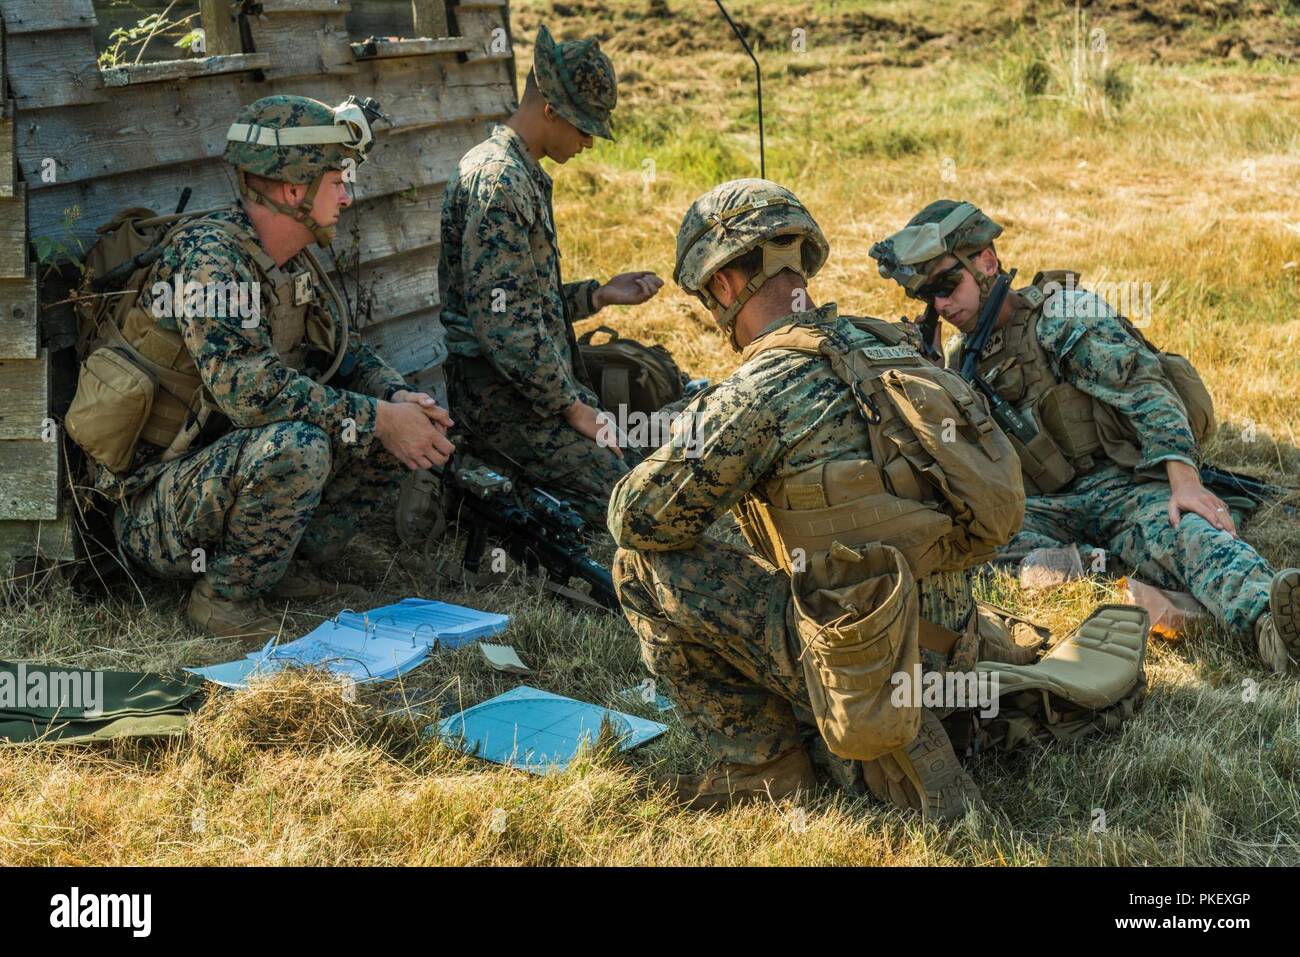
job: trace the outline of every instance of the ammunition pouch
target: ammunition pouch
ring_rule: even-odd
[[[892,701],[891,675],[900,672],[910,674],[919,663],[917,591],[906,561],[896,548],[872,542],[853,550],[839,543],[812,559],[807,570],[794,573],[788,626],[797,637],[812,710],[821,734],[831,752],[845,759],[871,760],[910,743],[919,731],[920,707],[898,707]]]

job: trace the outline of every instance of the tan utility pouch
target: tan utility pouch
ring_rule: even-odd
[[[1041,425],[1055,440],[1064,457],[1072,461],[1097,454],[1103,450],[1094,419],[1095,399],[1069,383],[1060,383],[1050,388],[1039,397],[1036,404],[1037,416]]]
[[[152,376],[120,353],[108,347],[101,347],[90,354],[80,369],[76,394],[65,418],[65,427],[70,437],[94,460],[116,474],[130,469],[142,430],[150,415],[156,392],[156,384]]]
[[[828,553],[820,553],[810,560],[806,571],[796,571],[791,580],[793,596],[789,623],[800,639],[803,666],[813,713],[826,744],[833,753],[846,759],[871,760],[914,741],[920,727],[920,707],[899,707],[892,702],[892,674],[910,674],[919,661],[917,591],[911,572],[899,551],[876,542],[852,549],[837,542]]]
[[[1025,489],[1027,494],[1048,494],[1058,491],[1074,479],[1076,472],[1049,433],[1041,429],[1028,444],[1023,443],[1014,436],[1009,436],[1018,453],[1026,484]]]

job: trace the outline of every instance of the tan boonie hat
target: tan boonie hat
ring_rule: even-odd
[[[617,101],[617,79],[612,63],[600,49],[598,41],[594,38],[557,43],[545,26],[541,26],[536,40],[533,69],[539,91],[557,113],[584,133],[613,141],[609,120]]]

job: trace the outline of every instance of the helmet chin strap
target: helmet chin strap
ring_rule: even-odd
[[[971,275],[975,278],[980,290],[979,304],[981,308],[989,295],[997,275],[991,276],[984,274],[982,270],[978,269],[969,257],[959,252],[954,251],[953,254]]]
[[[807,280],[802,264],[802,248],[805,236],[798,236],[789,244],[763,243],[762,267],[747,283],[730,305],[723,308],[707,289],[703,290],[711,308],[722,308],[722,314],[717,320],[727,333],[732,349],[738,352],[742,350],[736,340],[737,317],[742,308],[765,283],[785,269],[789,269]]]
[[[253,202],[266,206],[299,222],[311,232],[317,244],[323,248],[328,246],[335,238],[335,228],[322,226],[310,215],[316,195],[324,179],[323,175],[316,178],[310,185],[307,193],[298,207],[291,207],[277,202],[254,189],[247,181],[245,170],[238,170],[238,182],[241,195]]]

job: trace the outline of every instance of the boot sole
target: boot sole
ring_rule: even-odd
[[[1275,672],[1281,674],[1300,670],[1297,660],[1300,656],[1300,569],[1286,569],[1275,576],[1270,588],[1269,607],[1275,633],[1262,636],[1259,649],[1261,655]]]
[[[981,804],[980,792],[974,781],[963,768],[938,717],[927,709],[922,711],[921,728],[915,740],[905,748],[896,750],[871,762],[862,762],[863,776],[868,788],[877,799],[908,809],[920,811],[924,818],[939,821],[951,820],[963,816],[967,808]]]

